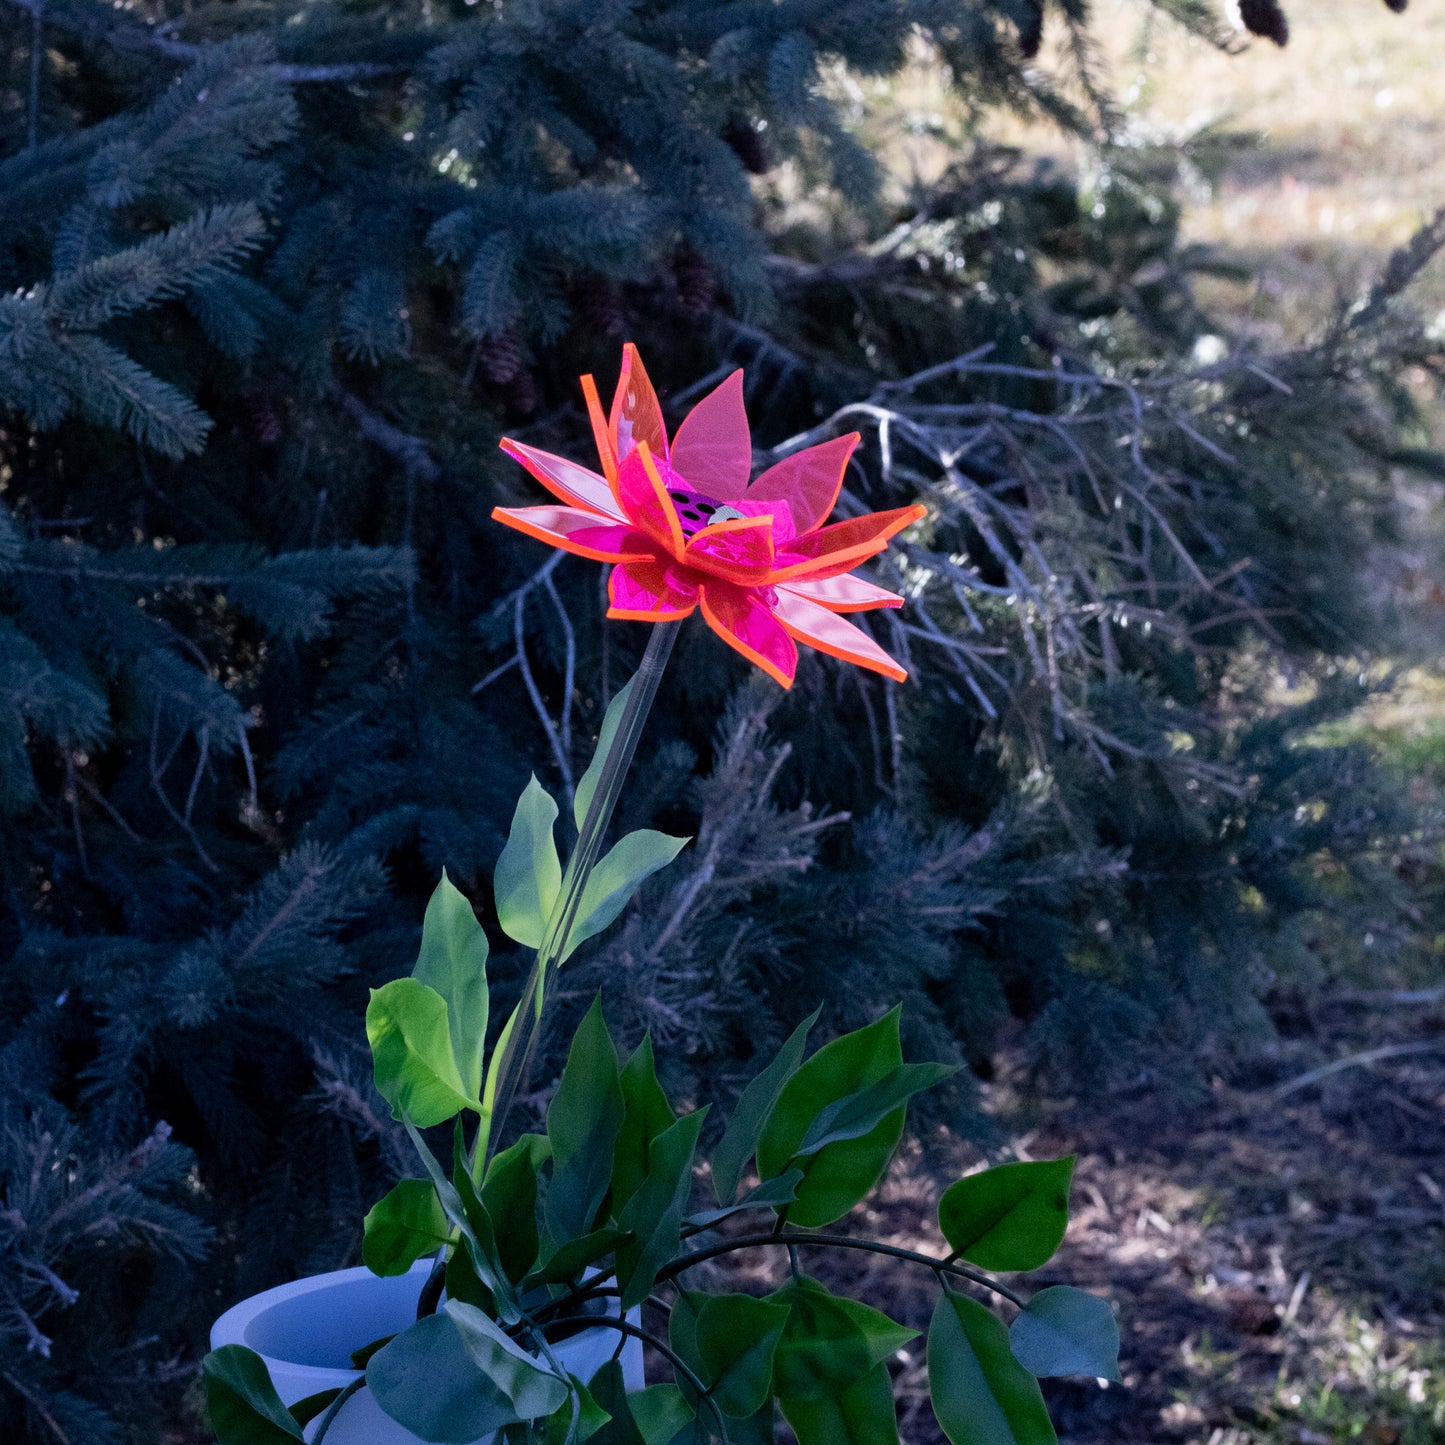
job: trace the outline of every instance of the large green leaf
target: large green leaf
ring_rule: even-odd
[[[871,1086],[836,1101],[821,1111],[813,1121],[797,1151],[799,1156],[808,1156],[833,1143],[858,1138],[868,1134],[914,1094],[933,1086],[957,1072],[956,1066],[939,1063],[901,1064]]]
[[[545,1207],[547,1228],[555,1243],[587,1235],[611,1184],[614,1150],[623,1123],[624,1105],[615,1048],[606,1027],[598,997],[581,1021],[572,1042],[560,1083],[547,1111],[547,1135],[553,1151],[553,1173]]]
[[[449,1222],[459,1233],[476,1277],[494,1296],[497,1310],[509,1324],[521,1318],[514,1293],[499,1261],[494,1235],[484,1209],[476,1197],[462,1152],[460,1126],[454,1132],[454,1178],[449,1179],[413,1123],[404,1117],[403,1123],[427,1171],[438,1199]],[[457,1179],[463,1184],[460,1191],[457,1186]]]
[[[1069,1189],[1075,1159],[1071,1156],[1057,1161],[1031,1161],[1006,1164],[959,1180],[944,1193],[937,1208],[940,1227],[952,1250],[960,1257],[989,1270],[1025,1270],[1038,1268],[1050,1258],[1064,1237],[1067,1225]]]
[[[743,1294],[705,1295],[697,1310],[695,1326],[696,1349],[709,1387],[709,1397],[725,1415],[741,1418],[751,1416],[761,1409],[771,1392],[774,1355],[787,1320],[788,1307]]]
[[[605,760],[614,739],[635,680],[631,678],[614,697],[605,712],[599,734],[599,739],[588,767],[577,785],[574,796],[574,817],[579,833],[600,780]]]
[[[486,936],[469,902],[444,874],[432,895],[425,913],[420,951],[412,977],[435,990],[446,1002],[451,1044],[466,1094],[479,1099],[489,1010],[489,996],[486,972],[488,949]]]
[[[622,1309],[629,1310],[647,1297],[659,1271],[676,1252],[680,1241],[681,1223],[692,1189],[694,1152],[707,1109],[702,1109],[679,1119],[652,1142],[647,1175],[618,1217],[618,1225],[633,1237],[618,1249],[618,1278],[622,1288]]]
[[[606,1227],[581,1236],[564,1240],[553,1248],[542,1260],[539,1266],[524,1282],[524,1288],[536,1284],[564,1283],[572,1280],[590,1265],[613,1252],[629,1238],[624,1230]]]
[[[1055,1445],[1056,1437],[1036,1379],[1013,1357],[1006,1328],[990,1311],[976,1301],[949,1289],[940,1296],[927,1337],[927,1359],[931,1399],[939,1423],[953,1445]]]
[[[781,1397],[779,1403],[797,1438],[798,1445],[899,1445],[892,1383],[886,1365],[879,1363],[836,1395],[811,1398]]]
[[[1009,1335],[1012,1352],[1022,1365],[1036,1376],[1084,1375],[1118,1381],[1119,1328],[1112,1310],[1106,1300],[1072,1286],[1053,1286],[1036,1293],[1011,1326]]]
[[[684,1223],[695,1228],[710,1228],[723,1220],[743,1211],[756,1208],[777,1209],[794,1201],[798,1185],[804,1177],[802,1169],[794,1168],[775,1178],[762,1182],[734,1203],[717,1209],[696,1212],[686,1216]]]
[[[816,1118],[832,1104],[868,1089],[902,1065],[898,1007],[874,1024],[832,1040],[799,1067],[783,1087],[763,1127],[757,1150],[758,1169],[764,1179],[781,1174],[797,1160],[799,1149]],[[797,1188],[797,1202],[786,1207],[789,1221],[804,1227],[818,1227],[834,1222],[865,1197],[880,1177],[902,1133],[905,1113],[901,1105],[861,1137],[829,1144],[800,1162],[805,1176]]]
[[[582,943],[604,930],[617,918],[645,879],[672,861],[690,839],[673,837],[653,830],[638,830],[624,836],[597,862],[588,878],[563,956],[567,957]]]
[[[365,1216],[362,1258],[367,1267],[378,1276],[404,1275],[416,1260],[446,1244],[449,1236],[449,1225],[433,1185],[428,1180],[406,1179],[395,1185]]]
[[[513,939],[531,948],[539,948],[561,886],[561,866],[552,829],[558,813],[556,804],[533,775],[516,806],[509,836],[497,863],[493,879],[494,893],[500,927]]]
[[[537,1263],[539,1247],[537,1216],[538,1169],[550,1155],[550,1144],[543,1135],[527,1133],[491,1160],[479,1195],[494,1228],[500,1261],[512,1282],[520,1281]]]
[[[569,1385],[525,1353],[483,1312],[459,1301],[448,1301],[441,1312],[419,1320],[375,1354],[367,1365],[366,1380],[380,1407],[403,1427],[429,1441],[460,1445],[512,1423],[544,1417],[556,1411],[568,1398]]]
[[[780,1399],[806,1401],[835,1397],[889,1358],[919,1332],[894,1323],[887,1315],[856,1300],[834,1295],[819,1282],[804,1276],[766,1298],[771,1302],[789,1307],[789,1315],[774,1360],[774,1389]]]
[[[468,1093],[454,1054],[446,1001],[433,989],[413,977],[394,980],[371,993],[366,1015],[366,1029],[373,1057],[375,1087],[391,1106],[395,1117],[408,1119],[420,1129],[446,1121],[467,1108],[480,1111],[480,1099]]]
[[[620,1081],[624,1102],[624,1120],[616,1143],[611,1190],[613,1212],[618,1213],[627,1204],[648,1172],[650,1150],[654,1140],[675,1124],[676,1116],[657,1078],[651,1036],[647,1034],[621,1070]]]
[[[694,1420],[696,1412],[676,1384],[662,1382],[628,1396],[628,1404],[644,1445],[670,1445]],[[632,1441],[623,1441],[619,1445],[633,1445]]]
[[[745,1087],[712,1156],[711,1167],[713,1185],[720,1203],[727,1206],[735,1199],[742,1174],[755,1151],[765,1123],[784,1086],[797,1070],[802,1059],[808,1033],[822,1011],[818,1008],[795,1028],[772,1062]]]
[[[597,1405],[609,1415],[609,1421],[594,1435],[594,1445],[647,1445],[647,1441],[634,1417],[621,1365],[617,1359],[611,1359],[598,1369],[589,1383],[590,1392]]]
[[[560,1408],[547,1418],[542,1437],[542,1445],[583,1445],[587,1440],[595,1440],[611,1419],[610,1412],[599,1403],[585,1384],[574,1376],[568,1376],[572,1395]]]
[[[240,1345],[226,1345],[208,1354],[202,1363],[208,1416],[220,1445],[282,1445],[303,1439],[301,1430],[278,1396],[261,1355]]]

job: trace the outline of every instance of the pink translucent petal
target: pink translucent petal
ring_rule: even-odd
[[[622,368],[611,410],[609,426],[617,458],[620,464],[639,442],[646,442],[658,459],[666,458],[668,451],[667,435],[658,399],[635,346],[628,342],[624,347]]]
[[[676,505],[666,485],[671,473],[665,460],[654,456],[648,449],[634,449],[622,462],[618,470],[617,497],[626,516],[656,539],[660,545],[677,557],[682,556],[685,540]]]
[[[742,370],[735,371],[699,403],[682,423],[673,442],[670,458],[675,471],[695,489],[721,501],[731,501],[742,496],[750,475],[752,458],[750,434],[744,403]]]
[[[777,620],[793,638],[825,653],[900,681],[906,680],[906,671],[863,630],[808,599],[779,587],[773,612]]]
[[[697,588],[680,568],[668,563],[650,560],[627,561],[614,568],[609,583],[609,617],[655,621],[678,620],[690,614],[697,606]]]
[[[606,479],[567,459],[504,437],[500,444],[503,450],[520,462],[539,481],[559,499],[570,506],[592,511],[611,520],[622,521],[622,517]]]
[[[796,671],[797,649],[790,635],[772,615],[760,589],[742,587],[723,581],[707,579],[700,590],[701,611],[709,625],[724,641],[786,688],[791,686]]]
[[[706,527],[692,537],[683,553],[684,561],[699,570],[742,585],[758,585],[772,571],[774,559],[773,518],[765,515],[760,517],[732,519]]]
[[[565,551],[599,561],[616,562],[631,558],[651,556],[659,548],[646,534],[627,524],[602,524],[595,513],[562,506],[543,506],[528,508],[494,508],[492,515],[495,520]]]
[[[848,612],[901,607],[904,601],[902,597],[852,574],[845,574],[821,580],[811,578],[780,584],[779,590],[795,593],[821,605],[834,612]]]
[[[746,492],[748,501],[786,501],[791,511],[798,534],[814,530],[826,520],[836,504],[849,458],[859,441],[858,433],[854,433],[803,450],[784,459],[762,473]]]

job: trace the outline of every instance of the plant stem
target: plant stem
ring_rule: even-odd
[[[498,1043],[497,1082],[489,1112],[483,1119],[484,1136],[477,1152],[478,1162],[490,1157],[534,1049],[545,1001],[564,955],[589,880],[667,662],[681,623],[659,623],[652,626],[647,646],[610,747],[604,759],[599,780],[580,827],[578,839],[566,865],[559,893],[521,998]]]
[[[335,1420],[341,1408],[350,1397],[358,1392],[366,1383],[364,1371],[360,1376],[346,1385],[327,1408],[321,1419],[311,1445],[321,1445]]]
[[[668,1282],[698,1263],[741,1249],[764,1246],[841,1248],[869,1252],[903,1260],[965,1279],[998,1294],[1022,1309],[1027,1302],[1006,1286],[984,1274],[961,1265],[897,1246],[847,1236],[793,1232],[782,1234],[769,1233],[744,1236],[701,1249],[675,1259],[658,1273],[656,1283]]]
[[[624,1319],[612,1316],[595,1316],[582,1315],[547,1321],[547,1328],[582,1325],[609,1327],[649,1344],[666,1358],[675,1371],[683,1376],[713,1412],[725,1441],[728,1436],[725,1422],[718,1407],[711,1397],[709,1388],[683,1360],[660,1338]]]

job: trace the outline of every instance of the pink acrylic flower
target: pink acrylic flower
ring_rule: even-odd
[[[737,370],[693,409],[669,442],[657,397],[633,345],[627,344],[610,416],[605,419],[592,377],[581,378],[604,474],[507,438],[500,444],[552,493],[561,505],[494,509],[495,519],[563,550],[613,564],[608,617],[659,622],[681,620],[699,607],[708,625],[728,644],[787,688],[796,674],[797,641],[902,682],[907,673],[869,635],[837,614],[902,605],[903,598],[849,573],[860,563],[884,550],[890,538],[926,513],[917,505],[824,525],[838,498],[848,460],[860,437],[855,433],[792,454],[750,482],[752,446],[743,400],[742,372]]]

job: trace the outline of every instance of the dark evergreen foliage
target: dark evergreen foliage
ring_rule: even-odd
[[[1115,119],[1097,82],[1079,5],[599,2],[107,7],[84,0],[6,0],[0,12],[0,1432],[7,1442],[147,1439],[186,1387],[207,1319],[246,1289],[357,1258],[360,1218],[403,1158],[367,1081],[361,1023],[367,988],[410,969],[423,904],[444,865],[488,915],[486,879],[529,771],[564,792],[640,647],[639,626],[602,623],[599,568],[552,558],[486,520],[492,504],[533,494],[494,444],[503,429],[585,456],[577,372],[612,377],[621,336],[637,340],[675,409],[744,364],[758,443],[862,430],[845,510],[927,501],[932,516],[896,553],[909,607],[881,638],[916,670],[902,690],[813,657],[784,697],[699,630],[683,635],[625,809],[697,841],[575,969],[578,1002],[600,981],[620,1032],[651,1026],[676,1097],[701,1073],[736,1082],[819,1000],[836,1030],[904,999],[909,1054],[988,1065],[1003,1030],[1024,1027],[1041,1069],[1068,1082],[1190,1085],[1268,1025],[1261,1001],[1280,976],[1306,977],[1344,932],[1401,947],[1396,859],[1420,825],[1363,754],[1302,744],[1361,691],[1329,658],[1369,654],[1385,633],[1361,567],[1392,530],[1391,467],[1439,463],[1414,452],[1401,369],[1442,364],[1400,297],[1441,236],[1432,231],[1311,351],[1192,360],[1211,324],[1191,299],[1190,274],[1215,262],[1178,242],[1174,154],[1108,144]],[[981,145],[904,208],[889,205],[829,73],[892,73],[919,32],[977,107],[1011,106],[1095,137],[1101,161],[1087,185]],[[1280,670],[1319,687],[1309,708],[1282,710],[1270,694]],[[1042,36],[1072,57],[1061,77],[1027,65]],[[774,182],[782,166],[815,204],[802,221]],[[517,988],[527,960],[497,950],[496,988]],[[1182,0],[1176,17],[1208,33],[1213,16]],[[968,1117],[960,1090],[933,1118]]]

